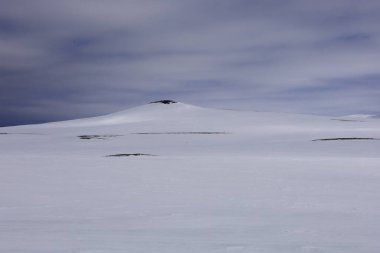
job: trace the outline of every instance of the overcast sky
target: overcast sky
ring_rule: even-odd
[[[22,124],[84,117],[109,113],[155,100],[167,98],[207,107],[338,115],[365,113],[380,114],[380,1],[372,0],[153,0],[0,0],[0,125]]]

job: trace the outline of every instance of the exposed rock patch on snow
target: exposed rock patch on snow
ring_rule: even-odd
[[[150,102],[151,104],[158,103],[165,104],[169,104],[178,103],[176,101],[172,100],[161,100],[157,101]]]
[[[122,157],[137,156],[156,156],[151,154],[133,153],[126,153],[128,154],[123,153],[121,154],[116,154],[106,156],[108,157]]]
[[[77,137],[83,140],[99,139],[104,140],[111,138],[117,137],[121,135],[80,135]]]
[[[361,137],[341,137],[337,138],[329,138],[315,139],[311,141],[327,141],[344,140],[342,141],[347,140],[380,140],[380,139],[371,138]]]

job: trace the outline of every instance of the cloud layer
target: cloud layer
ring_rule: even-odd
[[[380,5],[380,1],[328,0],[317,1],[307,0],[144,0],[64,0],[1,0],[0,21],[0,125],[57,120],[108,113],[161,98],[170,98],[200,105],[226,108],[267,110],[338,115],[358,113],[379,113],[380,99],[380,42]]]

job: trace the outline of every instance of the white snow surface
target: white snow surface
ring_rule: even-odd
[[[367,118],[363,121],[349,121],[336,118],[280,113],[216,110],[178,103],[174,104],[150,104],[100,117],[36,125],[0,128],[0,252],[9,253],[32,252],[67,253],[238,252],[345,252],[380,252],[380,139],[380,119]],[[111,157],[107,155],[135,153],[149,154],[153,156],[133,156]],[[332,138],[375,138],[371,139],[319,140]],[[80,135],[100,135],[81,140]]]

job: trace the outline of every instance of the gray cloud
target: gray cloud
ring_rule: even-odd
[[[60,1],[50,0],[1,0],[0,16],[0,125],[56,120],[96,115],[112,112],[160,98],[171,98],[202,105],[226,108],[268,110],[324,114],[379,113],[380,27],[380,2],[369,0],[358,1],[348,0],[313,1],[309,0],[202,0],[131,0],[127,1],[73,0]]]

